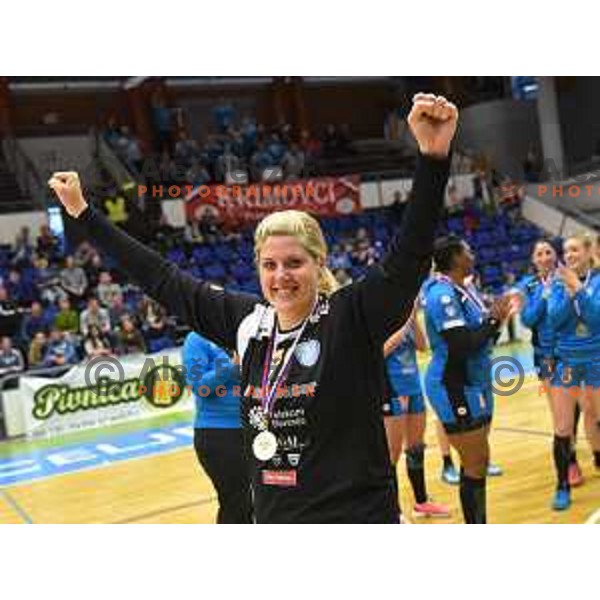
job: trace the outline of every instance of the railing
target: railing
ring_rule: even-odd
[[[106,141],[100,131],[95,130],[90,133],[93,154],[96,159],[109,173],[120,189],[126,182],[137,182],[141,183],[139,176],[134,175],[118,157]]]
[[[13,137],[8,137],[3,140],[2,146],[7,165],[15,177],[20,190],[24,197],[30,199],[28,203],[23,202],[21,203],[25,208],[34,209],[45,210],[48,198],[48,189],[32,161],[22,149],[17,139]]]

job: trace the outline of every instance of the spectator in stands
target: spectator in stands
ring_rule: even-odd
[[[319,140],[313,138],[308,130],[305,129],[301,131],[300,137],[300,141],[299,145],[301,149],[305,155],[305,160],[307,164],[320,156],[322,151],[322,146]]]
[[[121,135],[121,129],[115,116],[111,115],[109,118],[108,123],[104,132],[104,137],[109,145],[116,147],[117,142]]]
[[[80,322],[80,327],[81,333],[85,336],[87,336],[91,327],[94,326],[98,327],[103,334],[109,334],[111,327],[110,317],[107,309],[101,307],[98,298],[92,296],[88,301],[87,309],[82,312]]]
[[[54,327],[60,331],[65,333],[76,334],[79,332],[79,318],[78,314],[71,306],[71,304],[68,298],[64,298],[59,301],[59,305],[60,309],[55,318],[54,323]]]
[[[108,336],[103,334],[97,326],[93,325],[89,327],[88,334],[84,337],[83,345],[84,353],[87,358],[94,358],[100,356],[106,356],[112,354],[113,350]]]
[[[250,171],[252,180],[256,182],[262,182],[265,169],[275,165],[273,163],[273,158],[270,153],[266,149],[264,142],[258,142],[256,149],[250,160]]]
[[[51,232],[49,228],[46,224],[40,225],[40,231],[37,240],[36,249],[38,254],[45,256],[49,261],[57,257],[59,249],[59,241]]]
[[[532,183],[539,182],[540,180],[543,168],[542,162],[539,157],[534,148],[530,148],[524,161],[523,162],[523,169],[525,181]]]
[[[456,186],[451,180],[447,187],[446,204],[445,202],[446,211],[446,215],[451,216],[456,215],[462,212],[463,208],[463,198],[459,194]]]
[[[211,244],[216,242],[220,235],[220,228],[217,214],[209,210],[206,210],[201,213],[200,218],[196,220],[197,231],[204,242]]]
[[[184,129],[178,133],[177,140],[174,151],[174,157],[177,164],[188,166],[193,164],[199,155],[199,149],[195,140],[191,139],[186,131]]]
[[[143,164],[143,160],[144,158],[139,139],[135,136],[131,136],[125,149],[124,161],[131,172],[136,173],[142,172]]]
[[[117,347],[120,354],[146,353],[146,345],[142,334],[136,326],[132,318],[126,315],[121,318],[121,326],[117,334]]]
[[[90,263],[92,259],[97,253],[90,243],[84,240],[77,248],[73,256],[76,264],[80,265],[85,271],[86,266]]]
[[[101,304],[104,308],[109,308],[112,306],[114,298],[118,296],[122,296],[123,292],[121,286],[113,281],[109,271],[104,271],[100,273],[99,282],[96,292],[98,298]]]
[[[158,147],[159,151],[169,150],[171,142],[171,136],[173,128],[174,118],[174,110],[168,107],[166,102],[159,92],[154,95],[153,102],[153,106],[152,111],[155,129],[157,134]]]
[[[370,242],[368,239],[359,239],[355,245],[355,249],[353,253],[353,261],[357,266],[366,267],[372,266],[374,264],[379,260],[379,255],[375,247]]]
[[[124,301],[123,294],[113,296],[111,304],[109,308],[109,315],[111,323],[116,324],[120,323],[124,316],[128,316],[130,311]]]
[[[50,324],[47,317],[44,313],[43,308],[40,302],[36,301],[31,304],[30,311],[22,320],[20,337],[23,343],[28,345],[38,332],[46,332]]]
[[[333,271],[333,273],[340,286],[343,287],[352,283],[352,279],[348,273],[345,269],[340,268]]]
[[[63,289],[68,295],[71,301],[75,304],[82,300],[88,288],[88,280],[84,270],[80,266],[76,266],[73,256],[68,255],[65,260],[65,265],[60,274],[60,282]]]
[[[285,179],[290,180],[300,179],[304,175],[305,157],[304,153],[300,148],[298,144],[293,143],[283,157],[282,164],[284,171],[284,175]]]
[[[172,333],[171,328],[167,322],[165,314],[163,310],[159,305],[155,305],[153,312],[149,314],[143,327],[144,336],[148,347],[149,352],[154,353],[166,348],[174,347],[175,343]]]
[[[93,289],[97,287],[99,282],[100,273],[106,270],[101,257],[98,253],[93,254],[90,262],[86,265],[85,270],[89,285],[89,289]]]
[[[390,218],[390,222],[398,226],[401,224],[406,206],[409,199],[409,194],[404,195],[400,190],[395,190],[393,193],[393,202],[388,206],[386,211]]]
[[[22,353],[17,349],[12,346],[12,342],[10,338],[5,336],[0,339],[0,378],[11,373],[21,372],[25,369],[25,365]]]
[[[244,140],[241,131],[232,127],[229,131],[229,144],[230,142],[232,152],[238,157],[240,158],[244,157]]]
[[[225,97],[221,97],[218,105],[213,109],[213,113],[216,125],[220,133],[225,134],[234,123],[235,119],[235,113],[234,109]]]
[[[240,159],[232,152],[230,143],[226,143],[223,154],[217,158],[215,166],[215,179],[220,183],[227,182],[227,175],[240,169]]]
[[[74,344],[68,339],[66,335],[54,327],[50,333],[48,343],[47,343],[43,359],[43,366],[48,367],[53,367],[71,365],[77,363],[77,353]]]
[[[344,252],[339,244],[335,244],[332,248],[329,258],[329,265],[332,270],[343,269],[350,269],[352,265],[349,255],[345,252]]]
[[[28,357],[28,362],[29,368],[37,367],[42,365],[47,343],[46,334],[40,330],[34,337],[29,346]]]
[[[113,147],[120,159],[124,162],[126,161],[128,147],[131,139],[129,128],[125,125],[123,125],[119,128],[119,132],[114,141]]]
[[[40,293],[41,300],[50,305],[56,305],[63,298],[68,297],[67,293],[61,287],[59,274],[56,268],[49,266],[49,260],[43,255],[36,255],[34,258],[34,265],[37,273],[36,284]]]
[[[281,165],[286,151],[286,146],[282,141],[279,134],[277,132],[273,132],[270,137],[267,144],[266,149],[270,155],[272,160],[272,165]]]
[[[118,225],[126,223],[129,219],[129,215],[127,210],[125,197],[121,194],[117,194],[116,196],[111,196],[104,199],[103,205],[108,217],[113,223]]]
[[[11,269],[7,280],[5,283],[5,287],[9,296],[17,305],[22,307],[31,303],[34,299],[35,294],[31,285],[24,281],[18,270]]]
[[[17,267],[29,266],[31,264],[33,256],[33,245],[30,239],[30,231],[29,227],[23,226],[16,237],[14,247],[14,255],[12,260],[12,264]]]
[[[243,146],[243,157],[249,158],[254,152],[256,147],[258,131],[256,121],[252,118],[246,115],[242,120],[241,131]]]

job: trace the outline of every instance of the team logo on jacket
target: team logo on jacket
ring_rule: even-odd
[[[452,301],[451,297],[448,295],[443,295],[441,298],[441,303],[445,305],[447,305],[451,303]]]
[[[297,346],[295,353],[296,357],[302,366],[311,367],[317,363],[320,355],[320,343],[316,340],[309,340],[309,341],[301,343]]]

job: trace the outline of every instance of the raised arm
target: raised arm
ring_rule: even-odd
[[[441,216],[444,203],[444,195],[450,168],[450,147],[456,131],[458,112],[455,106],[443,98],[419,93],[415,98],[408,122],[419,147],[419,153],[411,200],[408,204],[400,229],[393,239],[386,255],[380,265],[372,268],[365,279],[357,284],[362,311],[374,344],[381,347],[386,339],[401,327],[409,316],[416,297],[430,270],[435,235]]]
[[[54,174],[49,182],[76,227],[83,231],[88,239],[118,262],[120,267],[150,296],[167,307],[170,313],[178,316],[192,328],[221,346],[234,349],[236,345],[236,334],[239,323],[251,311],[259,299],[251,295],[228,292],[217,286],[195,279],[181,271],[176,265],[166,260],[159,254],[132,238],[112,224],[108,219],[88,205],[83,195],[77,173],[63,172]]]

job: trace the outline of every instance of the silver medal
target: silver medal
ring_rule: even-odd
[[[264,462],[271,460],[277,452],[277,437],[271,432],[267,431],[263,431],[254,438],[253,445],[253,452],[256,458],[261,461]]]

